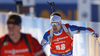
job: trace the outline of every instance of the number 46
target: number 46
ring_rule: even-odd
[[[60,44],[62,45],[56,45],[56,50],[64,50],[65,48],[65,44]]]

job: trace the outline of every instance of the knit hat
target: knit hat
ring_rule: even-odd
[[[18,15],[11,15],[8,17],[7,24],[12,24],[21,25],[21,17]]]
[[[61,23],[61,17],[57,15],[54,15],[50,17],[50,24],[52,22],[56,22]]]

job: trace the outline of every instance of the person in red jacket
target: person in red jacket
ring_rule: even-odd
[[[7,22],[8,34],[5,35],[0,38],[0,56],[46,56],[43,50],[42,51],[42,47],[38,42],[38,41],[29,34],[24,34],[20,32],[21,28],[21,17],[20,16],[16,14],[13,14],[9,16]]]

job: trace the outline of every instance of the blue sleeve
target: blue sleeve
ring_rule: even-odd
[[[85,27],[78,26],[72,25],[67,26],[69,27],[71,31],[79,30],[80,27],[80,30],[87,30],[87,28]]]
[[[48,32],[46,32],[43,37],[43,39],[46,39],[44,40],[49,41],[48,38],[49,35]]]
[[[44,35],[42,40],[41,43],[43,50],[45,48],[48,43],[49,45],[49,35],[47,31]]]

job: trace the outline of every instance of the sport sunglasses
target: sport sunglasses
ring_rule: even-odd
[[[60,24],[58,23],[51,23],[51,26],[55,26],[53,25],[57,26]]]

